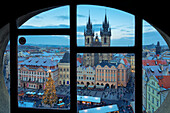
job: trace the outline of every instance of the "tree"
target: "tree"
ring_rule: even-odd
[[[52,71],[49,71],[49,78],[48,76],[47,81],[45,85],[44,93],[42,102],[45,104],[50,105],[51,108],[52,106],[53,105],[51,104],[56,103],[57,99],[56,92],[55,88],[54,81],[51,77],[51,73],[50,72]]]

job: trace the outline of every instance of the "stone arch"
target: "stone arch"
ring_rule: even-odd
[[[111,88],[115,88],[115,87],[112,83]]]
[[[90,82],[87,82],[86,84],[87,86],[90,85]]]
[[[110,88],[109,84],[107,84],[109,83],[105,84],[105,88]]]
[[[81,82],[81,84],[84,84],[84,82]]]

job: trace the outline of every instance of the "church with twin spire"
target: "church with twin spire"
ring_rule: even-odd
[[[109,28],[109,21],[107,19],[106,13],[105,16],[102,26],[102,28],[100,28],[100,32],[101,40],[100,42],[97,32],[95,36],[95,34],[93,28],[92,23],[90,19],[90,14],[88,20],[86,27],[86,29],[84,29],[85,43],[85,47],[110,47],[111,39],[110,40],[111,36],[111,28]],[[112,54],[110,53],[84,53],[83,58],[83,65],[86,66],[95,66],[103,61],[107,62],[111,62],[109,61],[112,60]]]
[[[100,30],[101,41],[99,41],[99,38],[97,32],[95,37],[94,35],[94,31],[92,27],[92,24],[90,18],[90,14],[89,17],[88,21],[87,23],[85,31],[84,29],[85,43],[85,47],[110,47],[110,42],[111,32],[111,28],[109,28],[109,21],[107,21],[107,17],[105,13],[105,19],[102,25],[102,29],[101,27]]]

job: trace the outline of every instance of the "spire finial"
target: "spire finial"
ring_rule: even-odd
[[[89,12],[89,18],[88,22],[90,25],[90,9]]]
[[[106,14],[107,16],[106,12],[106,8],[105,10],[105,23],[107,23],[107,17]]]

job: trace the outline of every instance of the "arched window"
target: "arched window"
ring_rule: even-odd
[[[104,37],[104,43],[107,43],[107,39],[108,38]]]
[[[87,38],[87,44],[89,44],[89,38]]]
[[[127,66],[131,71],[126,73],[132,73],[131,78],[124,78],[133,82],[130,84],[126,84],[131,86],[136,87],[136,92],[138,92],[138,98],[140,99],[135,100],[135,106],[142,106],[142,88],[141,90],[142,82],[142,65],[140,65],[142,61],[142,36],[141,32],[142,26],[142,20],[138,16],[130,15],[125,18],[127,23],[130,19],[131,26],[128,24],[124,26],[118,25],[112,26],[114,21],[108,16],[117,9],[102,6],[86,5],[70,5],[70,10],[67,11],[70,16],[58,15],[60,22],[59,23],[63,20],[69,22],[70,19],[70,24],[65,25],[47,26],[43,20],[44,24],[43,26],[36,25],[36,28],[30,28],[29,21],[24,27],[19,25],[21,18],[17,19],[17,26],[14,20],[11,23],[11,35],[10,42],[12,59],[11,62],[11,75],[13,75],[11,79],[13,85],[11,85],[12,93],[11,97],[12,99],[12,103],[17,103],[10,109],[18,112],[19,111],[25,109],[25,108],[22,109],[18,108],[20,104],[17,99],[20,99],[16,93],[18,87],[17,80],[18,80],[17,71],[19,67],[17,60],[17,52],[19,48],[19,43],[16,41],[22,37],[24,37],[28,43],[31,38],[33,43],[39,43],[41,47],[42,38],[44,41],[42,42],[48,43],[49,39],[51,40],[51,43],[61,43],[60,40],[56,41],[53,38],[65,39],[62,43],[67,43],[66,40],[70,40],[70,51],[74,52],[70,54],[71,60],[65,60],[70,56],[66,53],[65,57],[62,53],[62,51],[69,51],[68,47],[62,48],[60,52],[60,50],[56,50],[55,52],[58,56],[58,58],[51,58],[52,62],[56,61],[58,64],[58,66],[54,66],[60,69],[63,65],[60,63],[69,63],[66,65],[71,67],[70,72],[71,75],[76,75],[76,53],[90,53],[87,60],[83,60],[83,56],[81,61],[86,61],[88,62],[87,66],[91,65],[95,65],[99,64],[103,69],[103,65],[108,65],[109,68],[111,64],[117,66],[117,61],[114,61],[116,58],[125,56],[129,58],[128,63],[124,61],[120,63],[129,64]],[[88,30],[87,31],[91,36],[95,31],[100,33],[99,41],[91,44],[96,45],[88,48],[83,48],[78,46],[84,46],[84,37],[83,35],[84,25],[78,24],[82,22],[87,23],[90,14],[90,22],[93,26],[92,31]],[[71,80],[66,80],[67,84],[65,82],[65,80],[59,78],[58,83],[63,85],[68,89],[67,91],[71,90],[71,96],[73,101],[66,106],[71,110],[66,110],[66,112],[77,110],[75,101],[74,101],[76,94],[76,76],[70,76]],[[51,61],[46,61],[42,61],[42,63],[47,62],[49,66],[45,67],[43,65],[39,65],[40,61],[34,60],[29,60],[30,62],[35,61],[36,66],[28,67],[31,65],[25,67],[38,72],[36,67],[42,67],[38,69],[42,69],[47,68],[46,72],[49,68],[53,73],[54,69],[52,65],[51,68],[49,65]],[[93,15],[97,14],[94,10],[86,11],[84,7],[88,7],[94,9],[104,9],[100,12],[102,20],[98,20],[102,23],[95,23]],[[122,87],[121,78],[115,76],[119,73],[114,73],[114,84],[112,83],[115,87],[115,89]],[[110,78],[104,78],[104,73],[99,73],[99,75],[103,75],[97,83],[93,83],[98,85],[101,84],[100,90],[108,90],[104,88],[104,80],[110,80]],[[157,52],[155,58],[160,58],[159,54],[161,53],[160,48],[162,41],[156,44]],[[109,41],[110,45],[104,44],[106,45],[101,44],[106,42],[105,38],[103,39],[104,34],[111,36]],[[52,53],[54,52],[51,46],[46,48],[48,52],[42,54],[46,57],[47,53]],[[35,84],[25,84],[19,83],[21,87],[36,86]],[[44,89],[46,85],[37,81],[41,84],[36,87],[31,87],[33,88],[42,87],[39,89]],[[34,24],[39,23],[42,18],[39,16],[34,17],[37,19]],[[159,79],[163,80],[163,76],[159,76],[150,79],[154,79],[159,81]],[[89,13],[85,15],[81,15],[81,11],[83,11],[78,8],[84,8],[84,12]],[[41,59],[39,53],[34,51],[36,57]],[[106,57],[108,54],[114,56],[114,60],[111,58]],[[70,73],[59,73],[57,74],[61,76],[69,74]],[[141,112],[143,108],[138,108],[135,112]],[[119,10],[115,15],[121,13],[127,13]],[[25,50],[30,50],[33,48],[27,46]],[[168,54],[166,51],[163,57],[167,58]],[[160,66],[158,70],[162,72],[163,67]],[[99,53],[104,52],[99,55],[94,55],[94,52]],[[106,96],[101,97],[106,99],[110,97]],[[84,84],[88,82],[82,82],[82,89]],[[39,109],[26,109],[29,111]],[[87,89],[91,89],[91,85],[88,86]],[[118,96],[117,98],[122,99],[122,96]],[[66,85],[67,85],[73,88],[69,89]],[[146,35],[152,35],[146,32],[145,36]],[[158,60],[154,65],[159,64]],[[40,51],[44,51],[42,46]],[[154,50],[150,52],[150,57]],[[55,14],[64,14],[62,12]],[[135,75],[139,76],[133,79]],[[76,22],[78,26],[76,30]],[[164,88],[164,84],[160,87]],[[153,108],[154,112],[157,108]],[[78,45],[76,47],[76,40]],[[153,106],[149,104],[147,105],[153,107]],[[73,19],[76,17],[77,15],[77,19]],[[112,37],[113,34],[116,37]],[[166,62],[169,60],[166,58]],[[86,69],[86,66],[82,67]],[[137,93],[133,93],[134,96]],[[53,20],[51,22],[55,23]],[[116,53],[111,53],[114,51]],[[137,66],[135,69],[135,64]],[[37,78],[38,80],[42,78]],[[29,82],[34,82],[33,80]],[[102,60],[100,57],[101,54]],[[52,54],[49,56],[53,56]],[[160,63],[164,63],[163,61]],[[132,101],[134,101],[132,97]],[[37,47],[34,48],[38,49]],[[71,106],[71,108],[68,107]]]

